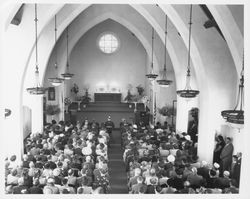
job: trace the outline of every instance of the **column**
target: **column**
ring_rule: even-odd
[[[31,107],[32,113],[32,132],[31,132],[32,134],[41,133],[43,132],[43,96],[37,95],[39,96],[34,95],[30,95],[31,100],[32,98],[32,103],[30,107]]]

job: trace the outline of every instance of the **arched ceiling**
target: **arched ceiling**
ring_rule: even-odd
[[[116,19],[127,28],[136,33],[137,36],[144,46],[148,53],[150,50],[150,31],[144,30],[146,28],[139,26],[142,24],[138,23],[135,25],[130,25],[139,18],[134,15],[139,15],[143,17],[145,24],[149,24],[154,27],[163,45],[164,37],[164,26],[154,14],[155,5],[142,5],[138,4],[128,5],[115,5],[115,9],[110,11],[106,10],[109,6],[100,4],[87,5],[79,4],[53,4],[53,6],[48,4],[40,5],[45,13],[46,7],[50,8],[46,13],[48,17],[42,17],[38,24],[43,24],[39,30],[39,38],[40,44],[47,40],[46,45],[39,44],[39,48],[44,52],[40,60],[41,76],[44,77],[46,67],[53,48],[53,42],[47,42],[53,38],[53,18],[56,13],[58,16],[58,35],[61,35],[66,27],[71,23],[71,26],[79,20],[81,15],[83,18],[87,18],[89,14],[87,15],[88,10],[95,7],[100,7],[99,12],[94,14],[99,15],[100,13],[102,17],[96,17],[91,20],[82,27],[76,27],[73,29],[80,32],[70,40],[70,48],[71,50],[79,38],[92,26],[97,23],[108,17]],[[236,18],[232,18],[231,12],[226,5],[218,6],[209,5],[208,7],[218,23],[226,38],[230,51],[235,62],[238,74],[240,70],[241,65],[239,65],[240,57],[241,45],[235,45],[238,44],[243,44],[242,39],[243,38],[235,20]],[[188,33],[187,20],[175,7],[175,5],[166,5],[159,5],[157,9],[159,13],[167,14],[172,24],[172,25],[181,36],[180,39],[187,48],[188,40]],[[199,74],[198,79],[199,84],[204,84],[206,78],[202,58],[194,40],[192,40],[191,56],[195,74]],[[175,41],[168,40],[168,45],[167,49],[171,59],[176,75],[180,69],[185,70],[185,66],[180,66],[178,54],[174,48]],[[32,72],[31,61],[34,54],[33,52],[33,44],[30,55],[26,63],[28,63],[26,67],[27,69],[23,77],[29,77]],[[132,7],[136,12],[130,16],[126,13],[120,12],[122,9],[119,10],[119,15],[115,13],[116,9],[123,6]],[[32,5],[27,4],[28,9],[24,9],[24,16],[29,17],[33,15]],[[179,5],[183,11],[188,12],[189,5]],[[28,20],[24,17],[23,21],[27,24]],[[12,10],[17,9],[17,5],[11,9]],[[240,34],[234,35],[235,30]],[[198,37],[198,35],[194,35],[191,37]],[[233,31],[229,28],[234,27]],[[9,16],[13,15],[13,11]],[[229,19],[225,18],[229,16]]]

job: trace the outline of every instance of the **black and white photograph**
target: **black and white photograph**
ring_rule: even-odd
[[[13,1],[0,2],[0,56],[1,126],[1,198],[12,198],[14,194],[22,194],[22,197],[39,196],[45,198],[44,194],[75,194],[68,197],[80,194],[106,194],[110,197],[144,197],[137,195],[167,194],[174,198],[179,196],[191,198],[215,196],[219,198],[250,198],[249,185],[249,151],[249,84],[249,22],[250,4],[247,0],[235,1],[224,0],[212,1],[152,1],[61,1]]]

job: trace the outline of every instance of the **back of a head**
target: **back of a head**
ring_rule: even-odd
[[[22,177],[21,176],[18,180],[18,185],[23,185],[24,183],[24,178]]]
[[[197,168],[196,167],[192,167],[192,169],[191,169],[194,174],[197,174]]]
[[[79,187],[77,190],[77,194],[83,194],[84,190],[84,188],[83,187]]]
[[[12,155],[10,158],[10,161],[15,161],[16,159],[16,155]]]
[[[140,176],[137,178],[137,183],[142,183],[144,179],[142,178],[144,177]]]
[[[209,171],[209,173],[211,177],[215,177],[216,175],[216,171],[212,169]]]
[[[33,184],[34,186],[38,186],[39,184],[39,180],[40,179],[36,178],[33,180]]]
[[[67,178],[63,178],[62,180],[62,184],[65,185],[68,183],[68,179]]]
[[[137,176],[141,174],[141,169],[139,168],[135,168],[135,175]]]

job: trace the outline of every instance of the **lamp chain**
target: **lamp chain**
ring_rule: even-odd
[[[189,36],[188,51],[188,63],[187,72],[187,76],[191,76],[190,73],[190,56],[191,42],[191,32],[192,18],[192,3],[190,6],[190,14],[189,29]]]
[[[152,56],[152,60],[151,67],[153,71],[153,57],[154,43],[154,28],[152,28],[152,52],[151,50]]]
[[[164,58],[164,73],[166,73],[166,55],[167,41],[167,24],[168,18],[166,14],[166,17],[165,30],[165,49],[164,53],[165,51]]]
[[[36,73],[40,72],[39,71],[38,66],[38,51],[37,42],[38,44],[37,39],[37,24],[38,20],[37,15],[37,4],[35,4],[35,20],[34,18],[35,24],[35,44],[36,58],[36,66],[35,70],[36,68]]]
[[[55,69],[57,69],[57,48],[56,44],[57,40],[57,18],[55,14]]]
[[[67,32],[67,36],[66,34],[67,42],[67,69],[69,69],[69,59],[68,46],[68,36],[69,38],[68,31],[68,26],[66,30]]]

